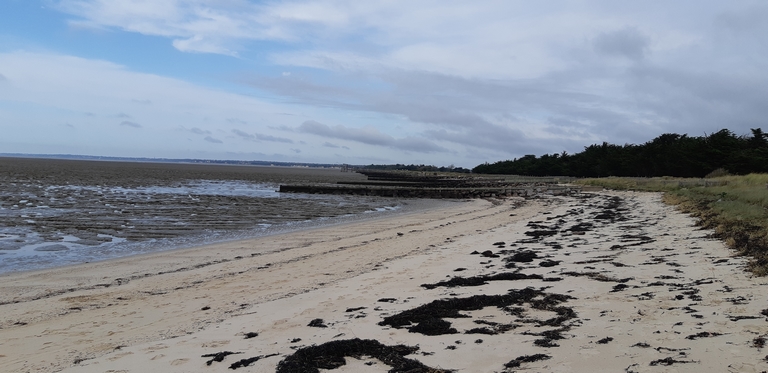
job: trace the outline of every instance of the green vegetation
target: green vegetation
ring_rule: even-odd
[[[701,226],[715,231],[715,235],[740,255],[751,256],[750,269],[755,275],[762,276],[768,275],[768,174],[750,174],[741,176],[717,176],[701,179],[679,178],[625,178],[615,177],[579,180],[574,183],[589,186],[597,186],[611,189],[665,192],[663,201],[677,206],[681,210],[698,218]],[[723,174],[723,171],[712,174]]]
[[[581,152],[574,154],[546,154],[540,157],[528,155],[518,159],[497,162],[492,164],[487,163],[474,167],[472,173],[542,176],[602,177],[609,176],[640,177],[658,177],[662,176],[685,177],[703,177],[718,169],[739,175],[768,172],[768,135],[758,128],[753,130],[750,136],[738,136],[726,129],[705,136],[695,137],[670,133],[662,135],[644,144],[638,145],[617,145],[605,143],[590,145]]]

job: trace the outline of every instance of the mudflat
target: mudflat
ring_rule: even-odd
[[[341,372],[422,371],[497,372],[521,370],[561,372],[761,372],[768,369],[764,347],[768,336],[768,280],[744,273],[745,259],[732,257],[725,245],[694,225],[693,219],[663,204],[656,193],[602,192],[566,197],[466,201],[398,216],[247,240],[43,271],[7,275],[0,278],[0,364],[9,372],[231,372],[314,372],[330,370]]]
[[[403,208],[403,200],[361,196],[288,194],[276,192],[280,184],[333,184],[340,181],[364,180],[365,176],[336,169],[164,163],[113,162],[10,158],[0,158],[0,273],[53,267],[181,247],[198,246],[204,243],[259,236],[300,226],[310,226],[323,220],[353,215],[376,215],[381,210]]]

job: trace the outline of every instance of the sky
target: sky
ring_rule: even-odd
[[[481,1],[424,0],[410,1],[86,0],[0,0],[0,153],[69,154],[127,157],[190,158],[350,164],[426,164],[472,168],[481,163],[518,158],[528,154],[575,153],[594,143],[642,144],[666,132],[701,136],[726,128],[739,135],[749,135],[751,128],[768,128],[768,1],[644,1]]]

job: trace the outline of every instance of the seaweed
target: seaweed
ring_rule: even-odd
[[[621,284],[619,284],[615,285],[610,292],[619,292],[624,290],[629,287],[628,285],[619,283]]]
[[[504,258],[504,262],[518,262],[525,263],[532,262],[534,259],[539,258],[536,252],[529,250],[518,252],[508,257]]]
[[[538,239],[542,238],[543,237],[552,236],[558,233],[558,230],[536,230],[532,231],[528,231],[524,232],[525,235]]]
[[[559,265],[561,262],[562,261],[548,260],[544,260],[539,263],[539,266],[544,267],[551,267]]]
[[[571,308],[557,306],[562,303],[574,298],[566,295],[546,293],[540,290],[529,287],[521,290],[510,290],[507,294],[499,295],[476,295],[465,298],[452,298],[436,300],[427,304],[386,317],[378,324],[382,326],[389,326],[397,328],[408,328],[410,332],[417,332],[430,335],[440,332],[444,333],[450,332],[453,328],[445,327],[445,323],[436,322],[437,319],[452,318],[469,318],[458,311],[472,311],[494,306],[504,310],[509,309],[509,306],[520,306],[528,302],[533,308],[556,312],[559,316],[539,323],[543,325],[559,325],[566,320],[577,317],[575,312]]]
[[[500,255],[494,254],[491,250],[487,250],[480,253],[483,257],[496,258],[500,257],[498,256]]]
[[[504,280],[509,281],[529,279],[543,279],[543,276],[537,274],[527,275],[517,272],[512,273],[502,273],[494,275],[485,275],[469,277],[454,277],[447,281],[444,281],[433,284],[422,284],[421,286],[429,289],[433,289],[439,287],[451,287],[474,286],[479,286],[487,284],[490,281],[499,281]]]
[[[206,360],[206,365],[210,366],[214,362],[222,362],[226,356],[234,354],[242,354],[242,352],[223,351],[223,352],[214,353],[202,355],[201,357],[211,357],[211,359],[207,361]]]
[[[315,319],[314,319],[307,325],[311,327],[327,328],[327,325],[324,324],[324,320],[319,318]]]
[[[532,355],[526,355],[518,357],[503,365],[508,368],[515,368],[520,367],[521,363],[537,362],[535,361],[547,360],[551,358],[551,356],[544,354],[536,354]]]
[[[699,333],[690,335],[686,337],[686,339],[693,340],[697,339],[702,338],[714,337],[722,335],[722,333],[712,332],[708,332],[704,331]]]
[[[695,361],[677,360],[676,360],[670,357],[666,357],[668,358],[653,360],[650,364],[650,366],[655,366],[659,365],[670,366],[676,363],[692,363]]]
[[[385,345],[376,340],[355,338],[348,340],[331,341],[320,345],[301,348],[278,363],[276,373],[319,373],[321,369],[334,369],[346,364],[345,356],[359,358],[363,356],[369,356],[377,359],[393,368],[388,371],[392,373],[402,372],[425,373],[448,373],[448,370],[437,369],[426,366],[418,361],[403,357],[417,351],[418,347],[399,345],[391,346]]]
[[[241,367],[246,367],[255,362],[264,358],[280,355],[276,353],[268,355],[261,355],[245,359],[242,359],[230,365],[229,369],[235,370]]]

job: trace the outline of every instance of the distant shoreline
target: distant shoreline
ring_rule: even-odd
[[[327,163],[287,162],[277,161],[259,161],[229,160],[220,160],[189,158],[161,158],[139,157],[123,157],[101,156],[63,154],[37,154],[15,153],[0,153],[0,157],[11,158],[46,159],[74,160],[97,161],[135,162],[142,163],[176,163],[199,164],[236,165],[244,165],[274,167],[299,167],[322,168],[341,168],[345,164]],[[364,167],[360,165],[351,165],[354,167]]]

